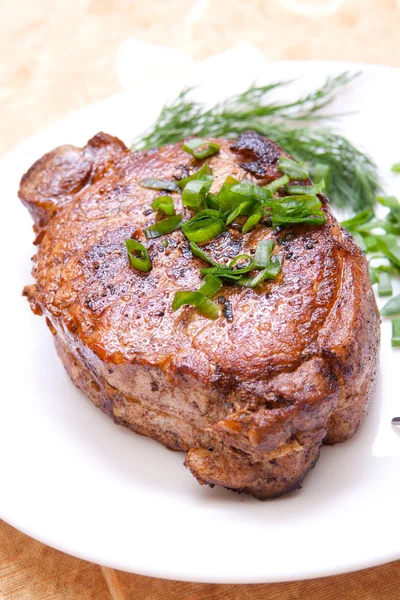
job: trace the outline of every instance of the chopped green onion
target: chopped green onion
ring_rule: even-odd
[[[177,183],[173,181],[160,179],[148,178],[140,182],[140,185],[143,187],[156,190],[164,190],[172,192],[179,192],[179,187]]]
[[[142,272],[147,273],[151,271],[152,267],[152,263],[150,257],[146,248],[141,243],[136,240],[132,239],[126,239],[125,242],[126,247],[131,265],[136,269]]]
[[[275,198],[271,206],[272,210],[270,215],[273,226],[292,224],[297,224],[306,223],[312,225],[321,225],[326,222],[326,217],[324,213],[321,209],[321,203],[317,196],[306,195],[300,196],[289,196],[281,198]]]
[[[221,219],[221,213],[218,211],[211,209],[206,208],[208,209],[203,209],[198,212],[192,218],[185,222],[185,226],[197,221],[200,221],[210,217]]]
[[[233,268],[238,262],[243,261],[247,261],[247,264],[240,268],[246,268],[250,266],[254,268],[255,264],[251,257],[251,256],[248,255],[243,253],[238,255],[232,259],[228,265],[229,270],[230,269],[234,269]]]
[[[265,187],[261,187],[248,180],[244,180],[240,182],[231,176],[228,176],[225,181],[218,194],[216,201],[219,205],[222,214],[227,215],[227,224],[231,222],[241,214],[251,214],[255,212],[254,207],[258,207],[259,203],[266,204],[272,197],[272,192]]]
[[[222,186],[217,196],[217,201],[220,207],[221,213],[226,213],[232,210],[236,206],[233,206],[232,199],[231,188],[235,185],[239,184],[238,180],[231,176],[228,176]],[[240,204],[240,201],[237,203]]]
[[[393,320],[392,321],[392,339],[391,341],[392,347],[400,347],[400,319],[395,319]]]
[[[198,291],[208,298],[213,297],[221,288],[223,284],[219,278],[212,274],[209,274],[205,276],[203,285],[199,289]]]
[[[252,277],[242,277],[237,281],[237,285],[244,287],[249,287],[253,288],[257,286],[261,281],[268,279],[275,279],[279,273],[281,269],[281,261],[280,257],[275,257],[269,261],[268,265],[256,275]]]
[[[226,219],[226,225],[230,224],[233,221],[239,216],[245,212],[251,206],[252,202],[251,199],[250,201],[246,201],[237,206],[237,208],[232,211],[228,216]]]
[[[273,194],[283,187],[289,183],[289,178],[286,174],[284,176],[277,179],[264,186],[264,189],[266,189],[272,193],[270,194]]]
[[[176,182],[180,189],[182,189],[191,181],[196,180],[204,180],[208,181],[213,179],[212,175],[212,171],[208,163],[209,162],[205,162],[202,167],[191,175]]]
[[[376,238],[378,249],[382,251],[387,258],[400,270],[400,248],[397,244],[397,239],[395,235],[391,234],[386,235],[378,236]]]
[[[288,158],[281,156],[279,160],[279,170],[286,175],[287,175],[292,179],[299,180],[303,180],[308,179],[309,174],[307,166],[305,162],[300,163]]]
[[[156,238],[168,233],[172,232],[180,227],[182,222],[182,215],[175,215],[168,218],[158,222],[150,226],[144,230],[145,234],[148,239]]]
[[[205,316],[214,320],[218,318],[219,314],[219,310],[218,305],[208,299],[217,293],[222,286],[221,280],[212,274],[207,274],[203,283],[199,290],[194,292],[186,291],[176,292],[172,305],[172,310],[177,310],[184,305],[190,305],[194,306]]]
[[[264,187],[258,186],[252,182],[246,181],[242,181],[242,182],[233,186],[230,191],[233,195],[237,195],[241,197],[248,199],[256,200],[263,203],[267,202],[272,196],[272,192]]]
[[[248,273],[254,269],[254,263],[251,263],[247,266],[242,268],[234,269],[229,266],[220,265],[216,267],[205,268],[201,269],[200,273],[202,276],[209,274],[209,273],[221,278],[236,281],[240,279],[242,275]]]
[[[189,241],[199,243],[210,241],[226,230],[225,225],[221,218],[211,216],[199,219],[192,219],[184,224],[182,227],[183,232]]]
[[[194,139],[183,142],[182,149],[187,152],[193,156],[197,159],[203,159],[212,156],[220,151],[220,146],[217,144],[201,138],[194,138]]]
[[[154,211],[158,210],[162,212],[167,215],[171,216],[175,214],[174,202],[171,196],[162,195],[158,197],[152,202],[151,207]]]
[[[197,209],[204,204],[206,199],[206,195],[210,188],[211,184],[211,180],[207,181],[203,180],[193,180],[189,181],[183,190],[182,197],[182,205],[195,209]]]
[[[367,209],[363,211],[348,219],[341,222],[341,225],[347,229],[352,229],[371,221],[374,217],[374,213],[371,209]]]
[[[210,192],[209,192],[206,197],[206,204],[207,208],[219,211],[220,209],[219,203],[218,203],[216,195]]]
[[[390,274],[385,270],[378,270],[377,276],[378,278],[378,293],[380,297],[391,296],[393,292]]]
[[[219,267],[220,266],[218,262],[214,261],[209,255],[200,248],[198,247],[196,243],[192,242],[191,241],[190,246],[192,252],[195,256],[212,265],[215,267]]]
[[[263,240],[258,243],[256,250],[254,259],[254,263],[256,267],[264,268],[268,265],[274,245],[274,240]]]
[[[290,194],[297,194],[316,195],[321,193],[325,188],[325,181],[322,179],[319,183],[311,186],[304,186],[298,185],[288,186],[286,191]]]
[[[399,174],[400,172],[400,162],[396,163],[394,163],[391,168],[391,171],[394,173]]]
[[[262,211],[261,207],[257,207],[252,215],[250,215],[243,227],[242,230],[242,234],[245,234],[258,224],[263,215],[263,211]]]
[[[400,314],[400,294],[399,294],[389,300],[380,311],[382,316],[393,316],[399,314]]]
[[[376,271],[373,267],[369,267],[369,273],[371,284],[379,283],[378,282],[378,277]]]
[[[169,244],[167,239],[163,239],[162,242],[161,241],[163,247],[166,248],[167,248]]]
[[[219,315],[219,309],[218,305],[199,292],[189,292],[184,291],[180,292],[176,292],[172,305],[172,310],[176,311],[184,305],[191,305],[197,308],[201,314],[213,320],[217,319]]]

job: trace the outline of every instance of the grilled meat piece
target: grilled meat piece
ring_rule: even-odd
[[[188,242],[180,230],[168,235],[168,248],[158,239],[146,241],[143,231],[157,218],[149,205],[159,193],[142,187],[137,183],[148,177],[167,179],[183,177],[202,166],[175,144],[145,152],[131,153],[118,139],[99,133],[82,149],[66,146],[57,148],[38,161],[22,179],[19,196],[34,218],[38,247],[33,270],[36,283],[24,288],[34,312],[45,315],[59,354],[72,380],[96,405],[118,422],[173,449],[187,451],[185,464],[201,484],[220,485],[265,499],[296,489],[318,458],[322,443],[340,443],[354,434],[366,414],[376,375],[379,340],[379,317],[364,255],[337,222],[324,199],[325,226],[295,226],[277,231],[260,224],[243,237],[234,227],[204,246],[217,262],[227,262],[239,253],[253,253],[260,239],[275,239],[275,253],[283,257],[282,270],[275,281],[266,281],[253,289],[224,285],[221,291],[221,315],[217,321],[209,321],[190,306],[173,313],[171,305],[176,290],[197,290],[201,284],[200,269],[206,265],[191,253]],[[216,139],[222,151],[208,160],[215,176],[212,191],[218,190],[228,174],[240,179],[251,176],[262,185],[280,176],[277,166],[282,150],[274,143],[250,131],[234,143]],[[154,266],[148,275],[131,268],[123,242],[131,236],[147,246]],[[174,194],[175,208],[187,218],[190,213],[182,207],[179,194]]]

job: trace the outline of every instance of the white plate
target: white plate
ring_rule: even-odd
[[[200,486],[183,466],[183,454],[169,451],[152,441],[113,424],[72,385],[56,355],[52,339],[43,319],[33,316],[21,294],[22,286],[31,280],[29,257],[34,253],[30,218],[16,196],[20,176],[42,153],[61,143],[82,144],[100,129],[120,136],[127,143],[151,121],[164,99],[143,89],[140,96],[119,95],[80,111],[26,142],[2,160],[0,167],[3,213],[0,241],[2,286],[1,303],[2,370],[3,374],[0,431],[0,517],[19,529],[49,545],[90,561],[136,573],[183,580],[228,583],[272,582],[330,575],[380,564],[400,558],[400,434],[391,427],[390,418],[400,414],[399,387],[400,352],[390,348],[390,322],[383,323],[382,353],[378,387],[368,419],[353,439],[335,447],[324,447],[318,464],[306,479],[302,490],[277,500],[262,502],[221,489]],[[334,109],[359,112],[342,120],[343,131],[355,141],[364,145],[380,166],[390,192],[400,193],[400,179],[390,175],[390,165],[400,159],[399,70],[380,67],[364,67],[365,75],[345,91]],[[296,90],[312,88],[326,76],[350,66],[342,63],[266,63],[264,80],[305,76],[296,84]],[[207,92],[212,100],[223,95],[224,81],[215,79]],[[223,74],[230,82],[237,77],[233,66]]]

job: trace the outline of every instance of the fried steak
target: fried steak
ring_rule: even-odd
[[[275,239],[274,253],[283,257],[282,270],[275,281],[265,281],[253,289],[225,285],[217,296],[222,310],[218,321],[210,321],[189,305],[174,313],[170,307],[176,291],[198,289],[201,284],[200,269],[205,264],[191,253],[188,241],[179,229],[168,235],[166,248],[159,239],[146,240],[143,231],[156,220],[150,205],[159,193],[138,185],[145,178],[179,179],[193,173],[203,164],[183,151],[180,143],[144,152],[131,152],[116,138],[99,133],[83,148],[60,146],[37,161],[22,178],[19,196],[34,218],[37,249],[32,272],[36,282],[23,289],[34,313],[45,316],[59,355],[74,383],[99,407],[117,423],[155,439],[171,449],[187,451],[185,464],[201,484],[220,485],[264,499],[272,498],[300,487],[302,480],[317,460],[322,443],[340,443],[354,434],[366,414],[376,376],[379,341],[379,317],[368,274],[366,257],[333,216],[325,198],[321,196],[327,220],[323,226],[298,225],[275,230],[262,224],[243,236],[234,226],[203,247],[217,261],[224,264],[240,253],[252,254],[261,239]],[[218,191],[226,177],[249,178],[263,185],[281,176],[277,163],[283,152],[274,142],[248,131],[236,141],[216,140],[222,150],[208,161],[215,175],[211,191]],[[124,243],[131,236],[147,246],[154,267],[150,273],[141,273],[131,267]],[[181,204],[180,194],[174,194],[175,209],[186,218],[192,216]]]

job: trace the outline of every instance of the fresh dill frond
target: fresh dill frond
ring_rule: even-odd
[[[203,104],[190,99],[191,88],[184,89],[172,103],[164,107],[155,123],[133,142],[132,150],[143,150],[181,141],[188,136],[234,138],[247,130],[253,130],[274,140],[297,160],[309,162],[311,166],[322,165],[329,171],[330,186],[328,191],[332,203],[338,207],[359,211],[373,205],[379,187],[378,183],[377,168],[373,161],[344,137],[327,128],[316,127],[315,123],[327,118],[321,111],[331,103],[343,87],[360,74],[345,72],[337,76],[329,78],[320,88],[289,103],[268,102],[268,93],[290,83],[284,81],[262,86],[252,86],[240,94],[232,96],[210,108]]]

